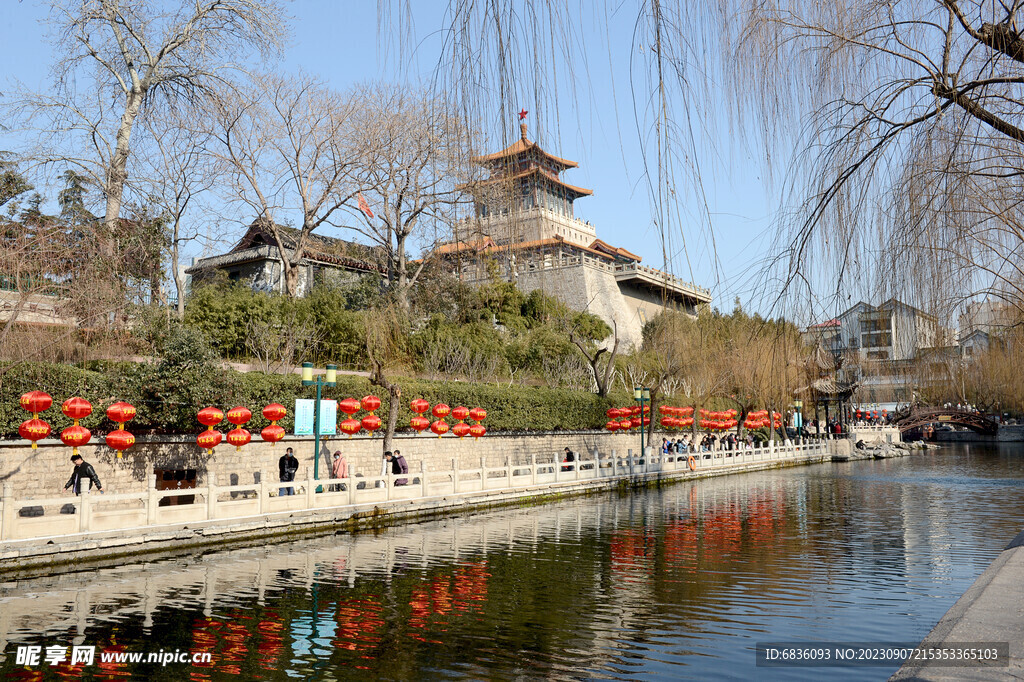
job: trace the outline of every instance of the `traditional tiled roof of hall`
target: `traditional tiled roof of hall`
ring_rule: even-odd
[[[520,126],[521,132],[521,138],[501,151],[473,158],[476,163],[487,164],[496,161],[514,157],[532,150],[536,151],[556,164],[565,168],[575,168],[579,166],[576,162],[555,156],[545,151],[535,142],[527,138],[527,125],[523,122]]]

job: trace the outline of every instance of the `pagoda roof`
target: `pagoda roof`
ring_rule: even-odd
[[[577,198],[581,196],[588,196],[593,194],[593,190],[572,185],[563,181],[555,175],[539,167],[533,167],[512,174],[495,176],[478,182],[460,185],[458,189],[470,189],[474,187],[482,187],[512,181],[531,176],[538,175],[542,177],[553,184],[563,187],[571,193],[575,194]]]
[[[521,138],[501,151],[472,158],[475,162],[486,165],[491,165],[495,162],[513,158],[534,150],[549,160],[555,165],[560,166],[564,169],[579,167],[576,162],[555,156],[545,151],[535,141],[530,141],[527,136],[527,124],[520,124]]]

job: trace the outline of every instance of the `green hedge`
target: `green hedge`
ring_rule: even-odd
[[[271,375],[204,368],[174,367],[174,371],[162,370],[159,364],[95,363],[88,368],[56,364],[35,363],[8,368],[0,384],[0,434],[7,438],[17,437],[18,425],[29,416],[19,405],[19,395],[31,390],[44,390],[54,398],[54,407],[41,415],[57,432],[72,423],[60,411],[60,403],[72,396],[81,396],[94,404],[94,413],[81,422],[88,428],[104,431],[114,427],[103,414],[110,403],[123,399],[137,407],[138,414],[129,427],[134,433],[197,433],[202,429],[195,417],[199,409],[211,404],[226,410],[239,404],[249,407],[255,415],[247,427],[256,432],[268,423],[259,413],[265,405],[275,401],[288,407],[289,416],[279,423],[291,433],[295,398],[313,398],[316,390],[302,386],[298,375]],[[601,428],[606,421],[606,408],[631,402],[625,394],[606,400],[594,394],[547,388],[398,379],[403,394],[398,429],[407,430],[411,413],[408,403],[418,397],[433,403],[444,402],[450,406],[483,407],[489,414],[484,423],[489,431],[545,431]],[[336,387],[323,389],[325,399],[359,398],[372,392],[384,402],[378,414],[384,419],[387,413],[387,394],[363,377],[341,375]]]

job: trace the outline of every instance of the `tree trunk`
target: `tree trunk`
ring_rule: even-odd
[[[381,387],[388,391],[389,400],[387,417],[382,447],[384,452],[393,450],[392,446],[400,407],[401,391],[399,386],[395,383],[388,381],[384,375],[381,364],[375,360],[371,359],[373,363],[373,370],[370,377],[371,384]]]
[[[104,221],[107,231],[106,239],[100,241],[104,257],[114,257],[113,237],[121,208],[125,181],[127,177],[127,163],[130,151],[130,138],[134,121],[139,113],[143,99],[144,93],[133,90],[128,93],[124,111],[116,135],[116,145],[108,170],[105,189],[106,207]]]
[[[409,313],[410,305],[408,291],[409,284],[406,269],[406,252],[405,245],[406,235],[396,230],[396,247],[397,285],[395,289],[396,301],[401,311]]]
[[[282,257],[282,272],[285,284],[286,293],[289,298],[293,299],[297,297],[299,266],[294,265],[287,259]]]

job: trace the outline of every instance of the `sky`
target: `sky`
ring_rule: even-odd
[[[633,45],[634,6],[623,4],[610,12],[611,22],[593,18],[579,23],[578,56],[589,64],[586,72],[564,73],[537,88],[524,84],[504,102],[494,99],[494,118],[509,113],[509,121],[484,122],[494,131],[519,131],[511,112],[541,108],[527,115],[530,135],[552,154],[577,161],[580,166],[562,175],[568,183],[592,189],[594,194],[576,201],[576,216],[594,223],[599,238],[642,256],[642,264],[665,270],[712,291],[715,306],[727,311],[738,296],[746,309],[770,315],[774,292],[757,289],[758,265],[771,246],[773,219],[778,203],[769,184],[762,180],[761,164],[749,146],[740,145],[729,123],[713,119],[695,127],[690,162],[700,168],[700,193],[688,178],[677,178],[680,221],[671,224],[667,252],[653,220],[649,188],[644,172],[644,144],[648,123],[636,119],[647,116],[632,94],[640,88],[636,64],[643,48]],[[377,0],[297,0],[286,5],[292,17],[292,40],[278,69],[317,75],[338,91],[370,80],[416,85],[432,82],[445,40],[447,1],[421,0],[412,3],[413,24],[400,36],[379,32]],[[12,78],[41,91],[47,87],[53,55],[47,41],[46,6],[35,0],[4,0],[0,5],[0,87],[8,91]],[[0,129],[0,149],[14,149],[19,142]],[[242,219],[221,235],[226,242],[241,235]]]

